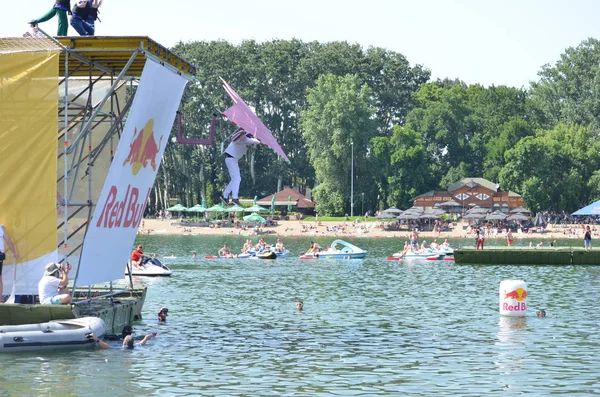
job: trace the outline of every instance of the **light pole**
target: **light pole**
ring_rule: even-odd
[[[365,212],[364,211],[364,192],[361,193],[362,199],[362,214],[360,215],[364,216]]]
[[[353,180],[354,182],[353,173],[353,140],[351,140],[351,213],[350,215],[352,218],[353,214],[353,205],[354,207],[353,198]]]

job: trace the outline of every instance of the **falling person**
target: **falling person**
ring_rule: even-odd
[[[241,181],[240,171],[238,162],[245,154],[249,144],[259,144],[260,141],[240,128],[232,135],[230,144],[225,151],[225,163],[228,169],[230,177],[230,181],[223,193],[221,198],[223,202],[227,203],[231,193],[233,203],[239,205],[239,188]]]

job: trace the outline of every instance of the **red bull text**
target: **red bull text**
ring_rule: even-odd
[[[128,185],[123,198],[119,197],[119,191],[116,186],[112,186],[110,190],[104,206],[95,227],[104,228],[137,228],[143,216],[145,205],[152,189],[149,187],[145,196],[140,197],[138,188]]]

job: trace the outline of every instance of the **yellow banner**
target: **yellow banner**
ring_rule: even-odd
[[[56,186],[57,164],[58,86],[58,62],[59,54],[55,52],[41,52],[39,53],[22,53],[0,54],[0,223],[4,225],[15,244],[19,255],[19,263],[32,262],[56,250],[57,244]],[[5,265],[12,263],[12,256],[7,248]],[[39,279],[43,272],[35,275]]]

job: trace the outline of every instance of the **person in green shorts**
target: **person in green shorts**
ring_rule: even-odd
[[[68,22],[67,13],[71,15],[71,9],[70,0],[55,0],[55,4],[51,10],[41,17],[33,20],[28,23],[34,28],[40,23],[45,22],[51,19],[56,15],[58,15],[58,31],[57,36],[67,36],[69,23]]]

